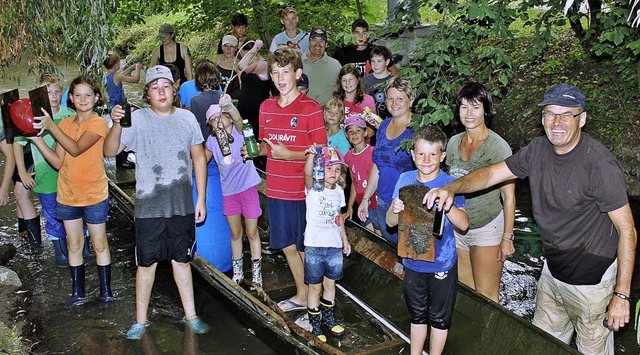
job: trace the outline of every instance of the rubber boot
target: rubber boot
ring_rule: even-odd
[[[40,246],[42,241],[40,224],[40,220],[39,216],[34,217],[36,218],[25,220],[27,229],[27,233],[29,245],[33,247],[36,246]]]
[[[329,329],[333,335],[338,336],[342,336],[345,331],[344,327],[337,322],[335,316],[334,309],[335,303],[328,301],[321,297],[320,300],[320,309],[322,316],[321,322],[323,326]]]
[[[20,237],[27,239],[27,225],[25,219],[21,218],[18,218],[18,232]]]
[[[241,258],[239,259],[232,259],[233,275],[232,281],[236,283],[237,284],[241,284],[244,278],[243,265],[243,259]]]
[[[262,271],[261,264],[262,258],[258,258],[260,259],[254,260],[252,258],[252,283],[256,284],[261,287],[262,287],[263,283],[262,276]]]
[[[111,289],[111,264],[103,266],[98,265],[97,269],[100,282],[100,292],[99,301],[103,303],[108,303],[113,301],[114,299]]]
[[[309,315],[310,331],[313,335],[319,338],[322,342],[326,342],[327,340],[326,336],[322,333],[321,326],[321,311],[317,308],[313,309],[311,308],[307,308],[308,314]]]
[[[71,297],[68,304],[69,307],[74,307],[83,304],[85,301],[85,264],[78,266],[70,266],[72,281],[72,292]]]
[[[59,266],[66,266],[68,263],[68,254],[67,241],[65,237],[61,239],[51,239],[54,248],[56,264]]]

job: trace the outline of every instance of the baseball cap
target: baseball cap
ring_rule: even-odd
[[[362,128],[366,128],[366,123],[362,117],[358,114],[352,113],[345,119],[344,124],[344,126],[345,130],[348,126],[352,125],[355,125]]]
[[[313,28],[310,33],[309,36],[309,40],[310,40],[316,37],[319,37],[326,41],[328,41],[328,39],[326,33],[323,29],[317,28]]]
[[[170,24],[164,23],[159,28],[158,37],[167,37],[172,36],[170,35],[174,33],[174,30],[172,26]]]
[[[552,87],[545,92],[542,102],[538,104],[538,106],[557,105],[567,107],[579,107],[584,111],[586,104],[586,99],[580,89],[572,85],[566,84],[560,84]]]
[[[307,87],[308,89],[309,85],[309,80],[307,75],[303,73],[301,77],[297,81],[297,86]]]
[[[208,119],[212,116],[216,114],[221,112],[221,110],[220,105],[216,104],[211,104],[213,105],[210,105],[206,113],[205,117]]]
[[[325,147],[322,149],[322,153],[325,159],[324,160],[325,167],[341,164],[345,166],[347,166],[342,155],[339,150],[333,147]]]
[[[236,47],[238,44],[238,40],[235,36],[231,35],[225,35],[222,40],[222,45],[228,44],[234,47]]]
[[[164,78],[168,80],[172,83],[174,83],[173,77],[170,69],[165,66],[160,65],[156,65],[148,69],[146,75],[145,86],[152,82],[161,78]]]

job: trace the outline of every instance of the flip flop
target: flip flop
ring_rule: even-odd
[[[301,310],[306,310],[307,308],[308,307],[297,304],[289,299],[286,299],[281,301],[277,304],[280,309],[284,312],[294,311]]]

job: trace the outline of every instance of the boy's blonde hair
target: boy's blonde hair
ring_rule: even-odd
[[[445,133],[438,127],[434,125],[428,125],[419,128],[414,134],[412,138],[412,149],[415,149],[416,142],[419,140],[424,140],[432,144],[438,144],[441,152],[446,152],[447,141],[447,137]]]
[[[323,109],[324,113],[325,112],[332,109],[336,109],[340,112],[342,112],[344,117],[344,104],[342,100],[335,98],[331,98],[325,105]]]
[[[39,78],[38,80],[38,84],[41,85],[52,85],[54,84],[61,85],[61,81],[59,77],[59,76],[54,73],[52,73],[46,72],[48,73],[42,73]]]

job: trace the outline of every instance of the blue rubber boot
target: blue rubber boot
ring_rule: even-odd
[[[60,239],[51,239],[54,248],[56,264],[59,266],[66,266],[68,263],[68,254],[67,241],[65,237]]]
[[[319,339],[323,342],[326,342],[327,340],[326,336],[322,333],[321,326],[321,311],[317,308],[313,309],[308,307],[309,322],[310,326],[310,332]]]
[[[100,282],[100,292],[99,301],[102,303],[106,303],[113,302],[114,298],[111,289],[111,264],[103,266],[98,265],[97,269]]]
[[[335,302],[328,301],[321,297],[320,300],[320,310],[322,314],[321,322],[323,326],[329,329],[331,333],[335,336],[342,336],[345,331],[344,327],[338,323],[335,316],[334,310]]]
[[[78,266],[70,266],[71,273],[72,279],[72,292],[71,297],[68,304],[69,307],[74,307],[80,305],[84,303],[86,299],[85,286],[85,264]]]

